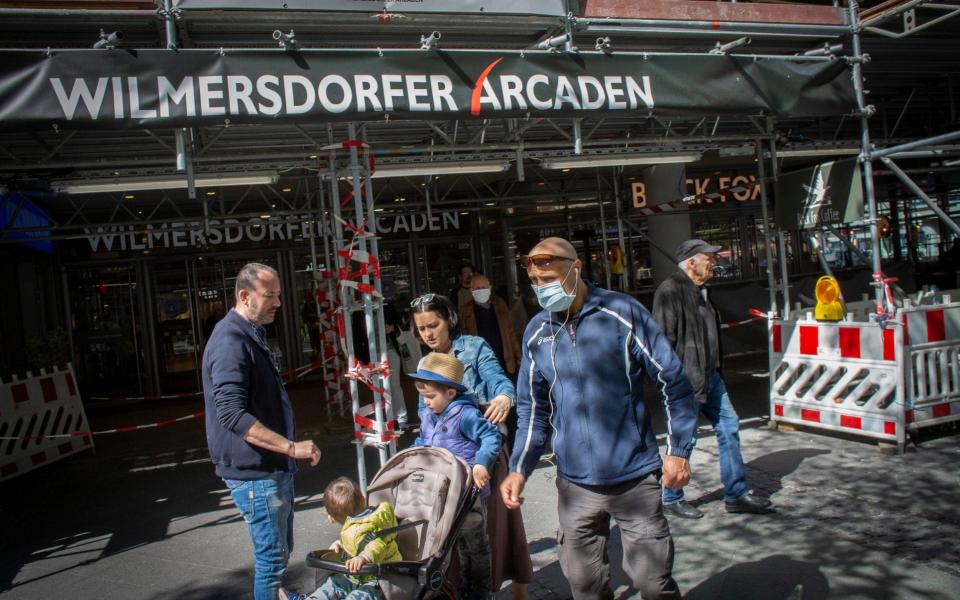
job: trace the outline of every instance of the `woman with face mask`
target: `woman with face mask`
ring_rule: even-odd
[[[413,300],[411,306],[416,333],[430,350],[453,355],[465,365],[463,383],[477,398],[487,419],[495,425],[504,423],[515,404],[516,392],[514,385],[504,372],[493,350],[483,338],[462,333],[460,318],[452,302],[442,295],[426,294]],[[513,580],[513,598],[527,599],[526,585],[534,580],[521,511],[507,510],[498,494],[492,494],[487,509],[487,529],[491,544],[491,561],[494,590],[498,590],[503,581]],[[497,486],[507,473],[507,451],[505,443],[494,473],[493,485]],[[423,402],[421,397],[418,401],[418,414]]]

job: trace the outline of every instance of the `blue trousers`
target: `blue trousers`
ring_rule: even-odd
[[[731,402],[723,380],[718,372],[714,372],[707,383],[706,388],[707,402],[699,405],[700,411],[714,427],[718,445],[721,480],[724,486],[724,501],[732,502],[747,494],[746,472],[740,448],[739,427],[739,418]],[[672,504],[684,499],[683,489],[675,490],[664,487],[662,497],[663,504]]]
[[[383,600],[384,597],[377,583],[359,584],[345,574],[335,573],[324,579],[320,587],[307,597],[307,600]]]
[[[276,600],[281,583],[293,545],[292,531],[294,490],[293,485],[293,474],[278,472],[267,478],[254,480],[225,480],[235,504],[245,520],[253,544],[255,563],[254,600]]]

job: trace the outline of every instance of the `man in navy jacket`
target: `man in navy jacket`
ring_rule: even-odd
[[[523,341],[517,403],[518,429],[510,462],[510,473],[500,487],[507,508],[519,507],[523,488],[543,451],[548,430],[553,428],[552,444],[557,463],[560,563],[576,600],[613,598],[606,549],[612,516],[621,528],[625,571],[645,599],[681,598],[678,587],[672,577],[673,543],[660,503],[661,485],[680,488],[690,480],[689,456],[693,447],[697,413],[696,401],[679,359],[649,312],[632,297],[591,286],[580,278],[581,263],[571,243],[559,238],[548,238],[537,244],[523,260],[542,310],[527,326]],[[662,461],[643,394],[644,374],[656,383],[664,402],[667,425],[666,456]]]
[[[267,342],[264,325],[272,323],[280,306],[280,282],[277,271],[265,265],[249,262],[238,274],[235,287],[236,305],[215,327],[204,352],[202,371],[208,445],[216,473],[224,480],[247,525],[254,547],[255,569],[254,600],[276,600],[292,546],[293,480],[297,459],[309,459],[312,467],[319,463],[320,451],[312,440],[296,442],[294,416],[272,349]]]

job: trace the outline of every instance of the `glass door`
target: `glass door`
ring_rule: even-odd
[[[154,263],[152,268],[153,314],[158,361],[158,370],[162,393],[179,393],[200,391],[201,387],[199,370],[201,351],[201,332],[197,326],[197,305],[195,301],[194,266],[192,257],[169,262]]]
[[[133,265],[70,269],[67,274],[77,373],[80,388],[85,395],[128,396],[144,395],[145,377],[142,328],[143,318],[138,307],[139,286]]]

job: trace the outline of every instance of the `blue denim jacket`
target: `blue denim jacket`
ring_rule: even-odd
[[[465,365],[463,384],[477,399],[480,404],[487,404],[494,398],[501,395],[507,396],[514,406],[516,402],[516,390],[514,385],[504,372],[491,347],[482,337],[461,334],[452,341],[453,355]],[[418,407],[423,408],[422,395],[418,400]]]

